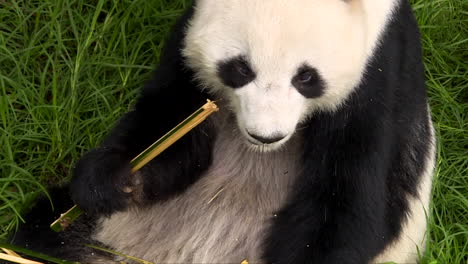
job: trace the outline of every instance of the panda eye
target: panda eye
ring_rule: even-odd
[[[313,74],[311,72],[307,71],[305,72],[303,72],[298,75],[298,81],[304,83],[311,81],[313,77]]]
[[[256,75],[249,65],[246,59],[242,56],[238,56],[228,60],[219,62],[217,66],[217,73],[222,82],[227,86],[234,88],[239,88],[244,86],[252,81],[256,78]]]
[[[249,76],[251,73],[252,72],[248,65],[243,61],[238,61],[235,66],[236,70],[241,74],[245,76]]]
[[[317,71],[317,70],[307,65],[303,65],[298,69],[297,73],[293,78],[291,82],[292,84],[298,91],[300,93],[307,98],[314,98],[318,97],[322,95],[324,91],[324,82]]]

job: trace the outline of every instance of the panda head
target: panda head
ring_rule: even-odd
[[[189,67],[195,71],[196,77],[203,87],[218,98],[228,101],[230,107],[234,113],[240,130],[249,144],[261,146],[263,150],[276,149],[287,141],[295,132],[297,127],[316,111],[335,111],[346,99],[360,82],[368,56],[372,53],[379,34],[385,23],[395,0],[217,0],[196,0],[194,14],[188,25],[184,43],[183,54]]]

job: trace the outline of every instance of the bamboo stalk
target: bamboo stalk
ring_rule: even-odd
[[[39,259],[46,261],[47,263],[66,264],[79,264],[79,262],[71,262],[60,259],[53,257],[37,252],[28,249],[13,245],[0,242],[0,248],[6,252],[8,251],[11,253],[3,254],[5,253],[0,253],[5,255],[0,255],[0,259],[2,259],[17,263],[39,264],[43,264],[42,262],[38,262],[23,258],[23,257],[19,256],[16,252],[20,253],[20,254]],[[15,253],[17,255],[11,255]]]
[[[0,249],[4,251],[7,254],[0,253],[0,259],[6,260],[12,262],[24,264],[43,264],[39,262],[38,262],[23,258],[14,251],[6,248],[0,248]]]
[[[133,159],[130,163],[132,167],[132,173],[137,171],[158,155],[165,150],[174,143],[187,133],[206,119],[209,115],[218,110],[218,108],[214,102],[208,100],[208,102],[175,127]]]
[[[16,263],[25,264],[45,264],[41,262],[38,262],[30,260],[20,257],[3,253],[0,253],[0,259]]]
[[[213,101],[207,100],[207,103],[200,108],[159,139],[137,156],[131,160],[130,164],[132,168],[130,172],[134,173],[137,171],[183,136],[206,119],[210,115],[214,112],[218,111],[218,107]],[[62,215],[50,225],[51,229],[57,232],[64,230],[66,228],[83,213],[82,209],[75,205]]]
[[[65,229],[77,219],[80,215],[84,213],[84,211],[76,205],[74,205],[74,206],[64,213],[60,215],[60,217],[53,222],[50,226],[50,227],[53,231],[58,232],[62,231]]]
[[[17,253],[12,250],[5,248],[1,248],[1,250],[2,250],[7,254],[11,256],[20,257],[22,257],[17,254]]]

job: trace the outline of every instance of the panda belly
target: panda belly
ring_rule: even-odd
[[[283,205],[296,174],[298,146],[292,138],[285,148],[278,151],[264,153],[247,149],[235,128],[231,126],[234,122],[225,122],[218,135],[213,152],[213,163],[204,175],[186,191],[170,200],[147,208],[133,208],[100,220],[94,238],[120,252],[157,263],[239,263],[245,259],[254,262],[261,261],[263,239],[275,214]]]

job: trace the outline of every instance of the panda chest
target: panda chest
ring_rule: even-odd
[[[170,200],[144,209],[133,209],[115,214],[109,218],[101,220],[95,239],[114,248],[120,252],[154,262],[180,263],[185,262],[200,262],[204,263],[225,262],[239,263],[243,260],[260,261],[262,246],[265,236],[269,231],[269,226],[276,213],[284,204],[296,174],[297,150],[293,142],[281,150],[263,153],[248,148],[239,136],[229,134],[219,134],[214,146],[212,164],[202,177],[184,192]]]

